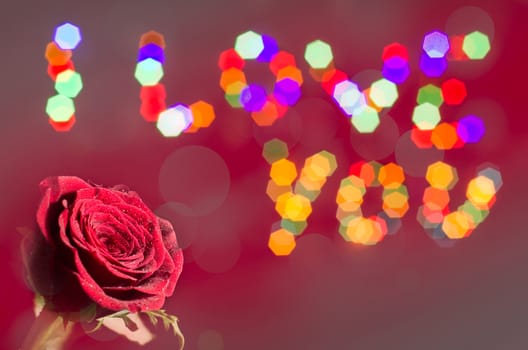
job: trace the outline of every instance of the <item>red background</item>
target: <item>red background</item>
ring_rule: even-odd
[[[522,349],[528,347],[527,322],[526,231],[522,209],[527,205],[526,172],[527,133],[525,113],[527,66],[528,1],[330,1],[256,1],[129,2],[21,1],[9,3],[0,15],[2,48],[0,153],[2,194],[0,198],[0,247],[3,259],[0,295],[0,328],[3,332],[0,348],[12,349],[20,344],[32,320],[32,295],[24,284],[17,227],[34,227],[34,214],[40,195],[36,184],[49,175],[74,175],[107,185],[123,183],[140,193],[147,204],[172,220],[185,250],[186,264],[174,296],[167,301],[166,309],[180,317],[188,349],[377,349],[388,347],[411,349]],[[398,124],[400,135],[408,130],[417,88],[429,81],[419,74],[417,67],[421,41],[427,31],[445,28],[455,11],[465,6],[478,6],[493,20],[495,31],[490,54],[484,61],[452,64],[444,78],[456,77],[466,82],[469,95],[465,105],[450,109],[445,120],[455,120],[468,111],[483,116],[488,132],[481,143],[445,153],[444,160],[457,166],[461,180],[451,196],[456,204],[463,200],[465,185],[479,164],[489,161],[499,166],[505,182],[490,216],[472,235],[448,248],[441,248],[426,235],[414,218],[425,184],[423,177],[407,177],[412,206],[399,233],[370,248],[343,243],[337,231],[335,192],[350,163],[362,159],[354,150],[360,138],[350,136],[350,125],[308,73],[303,56],[305,45],[318,37],[333,46],[336,65],[352,76],[366,69],[381,69],[381,48],[395,40],[409,46],[413,76],[401,87],[399,104],[389,113]],[[275,127],[265,130],[256,128],[246,112],[228,107],[218,83],[220,74],[216,62],[220,52],[233,46],[236,35],[250,29],[273,36],[282,48],[294,53],[305,77],[302,100]],[[279,219],[265,193],[269,167],[261,156],[261,142],[277,135],[290,141],[292,159],[301,167],[304,158],[324,148],[337,155],[339,168],[315,204],[309,227],[290,257],[274,257],[266,246],[271,225]],[[168,140],[139,116],[139,86],[133,76],[139,36],[152,28],[164,34],[167,41],[165,77],[169,103],[191,103],[202,98],[215,106],[217,118],[210,129]],[[77,123],[70,133],[57,133],[49,126],[44,110],[46,99],[53,94],[53,85],[47,74],[43,51],[56,25],[68,20],[80,26],[85,38],[72,57],[84,80],[84,89],[76,100]],[[163,189],[190,202],[207,215],[190,216],[166,207],[159,186],[161,169],[175,180]],[[70,349],[111,348],[132,349],[138,347],[120,338],[98,342],[77,330],[79,336],[67,344]],[[228,183],[219,176],[222,165],[191,157],[197,150],[189,145],[203,146],[201,156],[217,153],[229,171]],[[271,82],[272,78],[263,65],[253,64],[247,69],[249,80]],[[144,349],[173,348],[175,339],[159,329],[157,338]],[[458,28],[487,29],[475,8]],[[186,163],[165,162],[173,152]],[[366,197],[372,207],[379,206],[379,196]],[[358,76],[369,84],[369,72]],[[393,154],[381,160],[394,160]]]

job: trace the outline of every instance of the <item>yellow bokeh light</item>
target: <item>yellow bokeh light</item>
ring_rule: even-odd
[[[328,152],[322,151],[306,159],[303,169],[307,171],[305,172],[317,178],[327,177],[333,174],[333,173],[337,167],[335,156]]]
[[[432,187],[440,189],[449,190],[454,187],[458,180],[457,172],[455,168],[441,161],[439,161],[430,165],[427,169],[426,175],[426,179]]]
[[[291,192],[287,192],[280,195],[276,198],[276,202],[275,209],[278,214],[283,218],[287,217],[286,216],[286,205],[289,199],[295,195]]]
[[[281,186],[286,186],[291,185],[297,176],[297,171],[294,163],[286,159],[281,159],[272,163],[271,167],[270,174],[271,179],[273,179],[275,183]]]
[[[280,229],[270,234],[268,246],[273,253],[278,256],[286,256],[290,254],[295,248],[296,244],[294,235],[288,231],[284,229]]]
[[[380,168],[379,172],[378,177],[379,182],[385,187],[389,187],[393,185],[398,186],[404,182],[405,178],[404,172],[402,167],[394,163],[388,163]]]
[[[302,172],[300,177],[297,183],[298,184],[302,185],[306,190],[311,191],[320,191],[324,185],[327,181],[326,177],[314,179],[313,177],[307,176],[306,172]]]
[[[365,245],[372,245],[377,243],[382,240],[384,236],[379,223],[371,219],[362,217],[358,217],[349,221],[346,225],[346,236],[349,241]]]
[[[454,212],[447,214],[444,218],[442,225],[442,229],[447,236],[452,239],[459,239],[469,235],[471,231],[471,227],[474,227],[470,216],[464,212],[458,211],[454,211]]]
[[[475,205],[480,208],[486,208],[490,203],[493,199],[496,193],[495,185],[492,180],[484,176],[478,176],[469,182],[466,193],[468,200]]]
[[[306,220],[312,211],[311,202],[305,197],[301,195],[295,194],[287,199],[285,205],[285,215],[282,217],[294,221],[302,221]]]
[[[336,203],[338,204],[342,204],[346,202],[353,202],[359,204],[363,203],[363,198],[364,192],[360,191],[362,190],[356,186],[350,185],[347,185],[340,187],[337,194]]]
[[[398,192],[393,192],[384,197],[383,202],[383,209],[388,216],[392,218],[400,218],[404,216],[409,209],[408,199],[406,195]]]
[[[268,181],[268,186],[267,184],[266,192],[270,199],[274,202],[276,202],[278,197],[284,194],[292,191],[292,187],[289,185],[283,186],[279,185],[272,179]]]

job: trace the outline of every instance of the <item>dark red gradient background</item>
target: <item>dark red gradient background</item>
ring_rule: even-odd
[[[180,318],[188,349],[208,350],[233,349],[274,350],[297,349],[526,349],[528,345],[528,243],[524,211],[527,204],[527,69],[528,1],[392,1],[388,0],[270,1],[18,1],[4,4],[0,13],[1,70],[0,183],[0,249],[3,263],[0,272],[0,348],[15,349],[32,323],[32,295],[24,284],[17,227],[34,227],[34,214],[40,196],[37,184],[48,175],[76,175],[106,185],[124,183],[141,194],[148,206],[167,214],[159,187],[160,172],[169,154],[190,145],[204,146],[218,154],[229,170],[230,189],[222,205],[203,216],[191,217],[176,212],[168,213],[185,248],[186,264],[175,294],[165,307]],[[318,37],[332,44],[337,65],[352,76],[365,69],[380,69],[382,46],[397,40],[409,47],[414,76],[400,88],[401,100],[391,113],[402,134],[411,127],[410,117],[417,88],[426,81],[418,75],[417,63],[422,36],[429,30],[444,28],[453,11],[465,6],[478,6],[490,15],[496,28],[491,53],[485,61],[452,65],[445,76],[466,80],[469,95],[467,105],[450,109],[452,121],[465,111],[483,114],[489,131],[482,143],[447,152],[444,159],[458,168],[461,181],[451,196],[456,204],[463,199],[465,185],[479,163],[490,162],[499,165],[505,182],[490,216],[471,237],[442,249],[425,234],[414,218],[425,183],[422,177],[408,178],[412,206],[399,233],[368,249],[343,243],[337,231],[335,192],[350,163],[360,159],[351,147],[349,124],[308,73],[303,57],[305,45]],[[231,109],[223,99],[216,62],[219,52],[233,46],[235,36],[249,29],[276,37],[281,47],[293,53],[306,78],[301,101],[274,130],[256,130],[247,112]],[[276,135],[299,139],[290,152],[299,167],[305,157],[325,148],[337,155],[339,167],[315,205],[309,226],[291,257],[274,257],[266,247],[271,225],[279,219],[265,193],[269,168],[261,156],[261,141]],[[208,130],[167,140],[139,116],[139,87],[133,76],[139,36],[150,28],[162,32],[168,41],[165,82],[170,103],[191,103],[202,98],[214,105],[218,118]],[[76,101],[77,123],[69,134],[54,133],[43,110],[47,99],[54,91],[42,52],[56,25],[69,20],[81,27],[85,39],[72,57],[86,84]],[[204,179],[217,179],[207,164],[184,164],[170,168],[176,179],[190,180],[189,188],[207,201],[207,193],[195,185]],[[98,342],[78,330],[68,349],[134,349],[138,346],[120,338]],[[174,338],[159,329],[157,338],[144,349],[175,349]],[[270,82],[271,78],[262,65],[247,69],[250,79]],[[373,205],[379,205],[379,198],[371,197]],[[289,124],[294,136],[283,130]],[[215,191],[215,181],[205,187]],[[200,170],[200,174],[189,173],[189,169]],[[467,17],[468,24],[479,19]],[[382,161],[394,160],[393,154]]]

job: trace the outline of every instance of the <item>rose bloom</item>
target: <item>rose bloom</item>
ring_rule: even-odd
[[[113,310],[127,310],[134,312],[161,309],[166,297],[172,295],[183,266],[183,256],[171,223],[156,216],[143,202],[137,194],[123,186],[108,188],[91,184],[77,177],[61,176],[47,178],[40,183],[43,196],[37,211],[36,219],[40,230],[26,243],[25,257],[31,283],[36,292],[44,296],[47,307],[59,311],[77,311],[93,302],[104,309]]]

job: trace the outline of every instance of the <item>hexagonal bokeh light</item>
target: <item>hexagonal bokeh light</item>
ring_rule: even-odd
[[[176,105],[160,113],[157,123],[157,127],[163,136],[168,137],[175,137],[180,135],[184,131],[192,125],[193,119],[192,113],[190,109],[183,105]]]
[[[80,29],[76,26],[70,23],[64,23],[56,28],[54,36],[54,41],[61,49],[66,50],[72,50],[76,48],[82,39]]]

